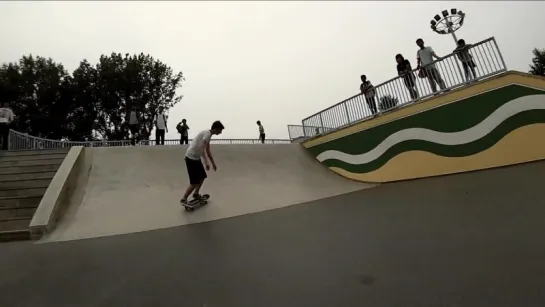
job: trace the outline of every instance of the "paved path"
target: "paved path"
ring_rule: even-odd
[[[545,177],[545,163],[535,163],[504,169],[386,185],[295,206],[186,226],[119,236],[45,244],[15,243],[0,245],[0,306],[34,307],[179,306],[189,307],[338,306],[392,307],[396,306],[473,307],[543,307],[545,300],[545,245],[542,237],[545,232],[545,195],[542,191]]]

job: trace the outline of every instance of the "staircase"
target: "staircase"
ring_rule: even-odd
[[[18,152],[0,152],[0,242],[4,241],[26,240],[30,240],[30,234],[29,225],[36,210],[49,185],[67,154],[70,149],[55,149],[51,150],[22,151]]]

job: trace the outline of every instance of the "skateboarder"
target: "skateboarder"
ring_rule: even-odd
[[[212,135],[217,135],[221,134],[224,128],[223,124],[219,121],[215,121],[212,125],[210,130],[204,130],[196,135],[186,152],[185,156],[185,160],[189,178],[190,184],[181,200],[182,205],[187,205],[188,201],[187,199],[192,192],[193,194],[193,198],[197,199],[201,198],[199,192],[202,185],[207,176],[205,169],[209,171],[210,167],[209,161],[210,163],[211,161],[213,170],[216,171],[217,167],[210,150],[210,142]],[[205,168],[203,165],[201,158],[204,158]]]

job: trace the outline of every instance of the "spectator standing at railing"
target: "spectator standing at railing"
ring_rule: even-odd
[[[263,127],[260,121],[259,120],[255,123],[257,123],[259,131],[259,140],[263,143],[265,143],[265,132]]]
[[[167,118],[165,114],[164,115],[163,107],[159,107],[158,112],[155,116],[154,118],[154,122],[156,130],[155,132],[156,138],[156,145],[164,145],[165,131],[168,133],[167,120]]]
[[[15,118],[15,116],[12,110],[6,102],[1,102],[0,113],[0,136],[2,139],[2,144],[1,149],[7,151],[9,146],[9,133],[12,123]]]
[[[459,39],[457,43],[458,43],[458,47],[454,51],[454,52],[462,63],[462,65],[465,75],[467,83],[477,78],[476,69],[476,64],[474,63],[472,55],[469,53],[469,49],[471,46],[471,44],[467,45],[463,39]]]
[[[437,56],[431,46],[425,46],[423,40],[420,38],[416,40],[416,45],[420,48],[417,52],[417,58],[418,68],[423,67],[423,71],[426,77],[427,77],[433,93],[437,92],[436,82],[438,84],[441,90],[444,90],[446,87],[444,82],[439,72],[436,67],[434,62],[434,58],[438,60],[442,58]]]
[[[180,140],[180,144],[188,144],[188,130],[190,129],[187,124],[186,121],[186,119],[182,119],[182,120],[176,127],[177,130],[181,137]]]
[[[361,80],[362,82],[360,86],[360,90],[361,92],[364,96],[366,100],[366,102],[373,115],[377,114],[378,113],[376,104],[375,99],[375,91],[374,87],[369,80],[368,81],[366,75],[361,75]]]
[[[137,137],[139,130],[139,122],[138,118],[137,113],[135,110],[131,110],[129,114],[129,129],[131,133],[131,143],[134,147],[135,146],[137,142]]]
[[[416,83],[415,81],[416,79],[412,71],[411,63],[400,54],[397,54],[396,57],[398,75],[402,77],[403,81],[410,93],[411,99],[414,100],[418,99],[419,96],[416,87]]]

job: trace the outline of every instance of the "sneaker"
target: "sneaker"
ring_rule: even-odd
[[[193,196],[192,196],[194,200],[197,200],[201,198],[201,195],[199,194],[193,194]]]
[[[180,202],[181,205],[187,205],[188,203],[188,201],[187,200],[181,199]]]

